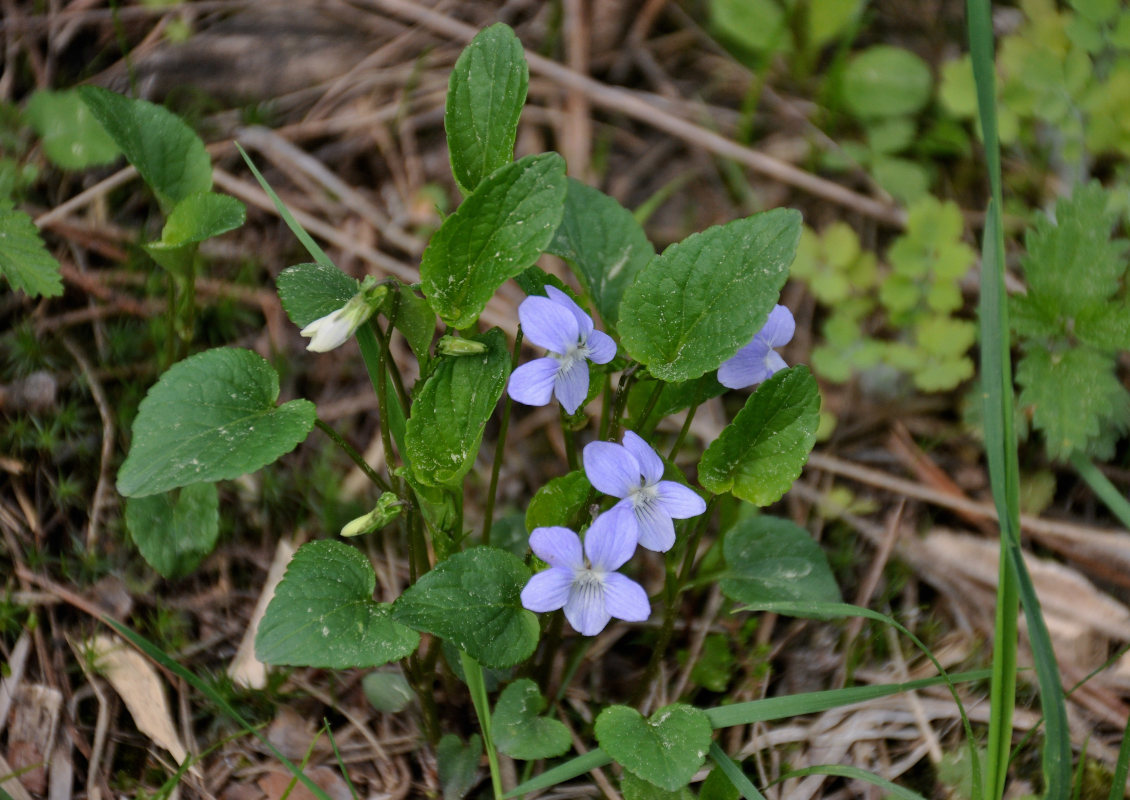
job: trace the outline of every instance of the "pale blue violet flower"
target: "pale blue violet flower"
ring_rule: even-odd
[[[593,487],[606,494],[622,499],[614,508],[631,510],[638,525],[638,542],[641,547],[658,552],[667,552],[675,542],[674,519],[686,519],[705,512],[706,505],[700,496],[688,487],[673,481],[662,480],[664,465],[657,453],[637,434],[626,430],[622,444],[598,441],[589,443],[583,450],[584,471]]]
[[[786,361],[774,350],[790,342],[795,332],[795,321],[789,309],[777,304],[770,313],[766,323],[749,344],[745,346],[734,356],[720,365],[716,377],[722,385],[732,389],[742,388],[763,382],[777,372],[787,367]]]
[[[519,306],[518,313],[525,337],[535,344],[548,350],[549,355],[518,367],[511,375],[508,388],[509,397],[521,403],[534,406],[548,404],[554,394],[568,414],[574,413],[587,396],[589,385],[588,360],[600,364],[609,363],[616,355],[616,344],[610,336],[594,329],[593,321],[566,293],[548,284],[546,290],[548,297],[529,296]]]
[[[535,528],[529,538],[530,547],[538,557],[549,564],[550,568],[534,575],[520,593],[523,607],[535,612],[548,612],[562,608],[570,624],[581,634],[591,636],[601,632],[612,617],[628,621],[645,621],[651,612],[646,592],[638,583],[615,571],[629,559],[635,549],[634,524],[626,510],[615,508],[598,517],[585,534],[583,548],[579,537],[570,529],[556,526]]]

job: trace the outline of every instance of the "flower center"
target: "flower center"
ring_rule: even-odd
[[[558,361],[561,365],[560,370],[566,370],[575,364],[576,362],[584,360],[588,355],[588,348],[585,342],[579,341],[569,346],[564,354],[550,353],[548,355]]]
[[[658,499],[658,490],[656,485],[646,483],[646,479],[641,476],[640,485],[629,490],[629,496],[632,500],[633,508],[641,508],[649,510],[654,507]]]

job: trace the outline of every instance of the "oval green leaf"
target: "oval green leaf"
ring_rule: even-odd
[[[457,210],[443,222],[423,254],[420,269],[422,290],[432,307],[445,323],[460,330],[472,326],[492,295],[505,280],[516,276],[532,264],[548,246],[561,220],[566,189],[565,161],[554,152],[527,157],[499,169],[483,180]]]
[[[485,666],[503,668],[520,663],[532,653],[538,641],[539,627],[536,616],[521,606],[520,593],[530,578],[530,571],[520,559],[505,551],[491,547],[477,547],[454,555],[424,575],[395,601],[392,618],[419,631],[431,633],[447,640]]]
[[[124,496],[144,496],[196,483],[236,478],[275,461],[304,440],[316,421],[315,405],[300,398],[276,407],[279,390],[278,375],[266,360],[251,351],[235,348],[216,348],[185,359],[164,373],[140,404],[134,425],[132,447],[118,474],[117,488]]]
[[[501,22],[479,32],[461,53],[450,76],[444,121],[452,170],[456,181],[464,194],[470,194],[486,176],[512,161],[519,117],[527,95],[529,75],[522,44],[511,28]]]
[[[814,443],[819,420],[820,395],[817,385],[807,367],[797,366],[779,372],[758,387],[735,418],[706,450],[699,463],[699,483],[710,491],[719,494],[727,492],[761,507],[779,500],[799,475]]]
[[[799,243],[801,214],[791,209],[775,209],[695,234],[670,247],[640,270],[634,283],[625,291],[620,310],[619,328],[625,349],[635,359],[647,365],[652,375],[664,381],[675,382],[696,378],[716,368],[754,338],[776,302]]]
[[[169,492],[142,497],[127,498],[125,509],[125,522],[131,537],[145,561],[165,578],[176,578],[188,574],[213,550],[219,533],[218,494],[214,483],[199,483]]]
[[[795,602],[836,603],[842,598],[824,552],[807,531],[788,520],[762,515],[742,521],[726,533],[723,542],[723,553],[728,569],[720,583],[723,595],[737,602],[752,605],[774,601]]]
[[[53,163],[65,169],[83,169],[89,166],[108,163],[119,155],[118,147],[98,122],[75,90],[56,91],[40,90],[33,93],[25,108],[25,118],[41,138],[44,152]]]
[[[337,669],[380,666],[408,655],[418,646],[419,637],[416,632],[394,621],[390,616],[391,606],[373,600],[376,578],[369,560],[355,548],[336,541],[316,541],[304,545],[295,553],[260,623],[255,642],[256,657],[267,664]]]
[[[481,355],[443,356],[413,402],[405,433],[406,457],[417,480],[432,486],[456,485],[472,468],[479,449],[484,429],[503,391],[510,369],[511,359],[503,332],[495,328],[471,339],[486,345],[488,349]]]
[[[929,67],[923,60],[909,50],[889,45],[876,45],[854,56],[847,65],[842,80],[843,100],[853,113],[862,118],[888,117],[915,113],[923,108],[931,97],[933,80]]]

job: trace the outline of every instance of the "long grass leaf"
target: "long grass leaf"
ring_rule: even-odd
[[[1125,796],[1127,776],[1130,765],[1130,718],[1125,728],[1114,772],[1108,800],[1122,800]]]
[[[1124,526],[1130,529],[1130,502],[1121,492],[1091,460],[1081,453],[1075,453],[1070,460],[1072,465],[1091,489]]]
[[[334,264],[320,247],[298,222],[280,199],[254,164],[249,156],[237,141],[235,145],[247,165],[253,174],[260,186],[269,197],[283,221],[304,247],[315,262],[328,265]]]
[[[884,790],[890,795],[905,800],[926,800],[922,795],[863,769],[848,765],[819,765],[791,771],[782,776],[777,782],[794,777],[799,777],[816,774],[848,778],[863,781],[874,785]]]
[[[740,768],[721,748],[716,742],[712,742],[709,749],[710,756],[745,800],[765,800],[764,796],[748,778]]]
[[[945,684],[946,680],[941,675],[899,683],[856,687],[769,698],[713,708],[704,710],[715,729],[810,714],[889,696],[907,691],[927,688]],[[598,747],[587,753],[550,769],[513,789],[503,797],[510,798],[552,786],[579,776],[611,762],[611,758]],[[977,670],[950,675],[948,679],[954,684],[987,680],[992,673],[988,670]]]
[[[982,389],[984,398],[985,442],[992,490],[1001,525],[1000,579],[998,585],[988,757],[988,787],[990,799],[1003,796],[1015,698],[1017,631],[1017,594],[1023,607],[1033,653],[1047,729],[1042,757],[1047,797],[1066,798],[1070,783],[1071,756],[1064,695],[1052,645],[1033,585],[1021,553],[1019,531],[1019,470],[1012,416],[1013,401],[1007,299],[1004,288],[1004,255],[1000,150],[996,116],[994,54],[990,0],[967,0],[968,30],[991,195],[982,245],[981,304],[980,308]]]

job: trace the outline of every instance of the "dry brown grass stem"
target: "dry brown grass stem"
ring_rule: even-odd
[[[888,225],[903,227],[906,221],[906,211],[858,193],[766,154],[741,145],[701,126],[667,113],[630,90],[606,85],[528,50],[526,55],[531,71],[552,79],[565,90],[580,92],[594,105],[629,116],[719,156],[731,159],[763,175],[818,197],[844,206]],[[461,41],[469,41],[477,32],[476,28],[408,0],[364,0],[365,5],[415,22],[439,34]]]

